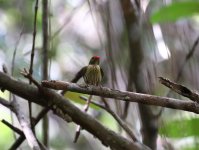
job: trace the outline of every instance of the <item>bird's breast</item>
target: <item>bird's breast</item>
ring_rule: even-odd
[[[88,65],[86,72],[84,76],[84,80],[86,84],[94,85],[98,85],[101,81],[102,79],[101,70],[99,65]]]

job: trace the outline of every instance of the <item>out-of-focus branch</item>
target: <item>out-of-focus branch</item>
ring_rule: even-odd
[[[42,27],[43,41],[42,56],[41,54],[42,60],[42,78],[43,80],[47,80],[48,78],[48,57],[49,45],[48,28],[49,30],[48,23],[48,13],[49,15],[48,8],[48,0],[42,0]],[[49,134],[48,136],[49,124],[48,116],[46,113],[46,116],[44,116],[42,124],[43,132],[43,142],[46,147],[50,146],[49,145]]]
[[[64,97],[51,90],[47,89],[44,89],[42,93],[40,90],[32,85],[29,85],[20,81],[17,81],[13,79],[7,75],[1,72],[0,73],[0,85],[7,90],[25,99],[25,100],[29,100],[42,106],[53,106],[50,108],[54,108],[56,107],[63,115],[59,117],[61,117],[66,114],[70,116],[73,122],[74,122],[79,125],[80,125],[86,130],[92,134],[101,141],[103,145],[108,146],[112,149],[123,150],[142,150],[140,149],[148,150],[149,148],[142,144],[138,142],[133,142],[110,130],[105,127],[99,122],[95,119],[82,111],[74,105],[68,101],[65,100]]]
[[[176,109],[190,111],[198,114],[199,112],[199,104],[193,102],[182,100],[171,98],[157,96],[132,92],[115,90],[105,87],[101,87],[91,86],[87,87],[83,85],[79,85],[74,83],[60,81],[56,81],[54,80],[52,81],[42,81],[42,85],[46,87],[58,90],[65,90],[87,94],[100,96],[108,98],[112,98],[125,101],[133,102],[137,102],[143,104],[159,106]]]
[[[183,63],[181,68],[180,69],[178,73],[175,81],[177,82],[182,74],[184,67],[188,61],[193,55],[196,49],[197,44],[198,46],[199,40],[199,36],[198,36],[193,45],[189,51],[189,53],[187,54],[185,59]]]
[[[32,35],[33,33],[33,39],[31,53],[30,65],[29,72],[31,76],[33,73],[33,65],[34,59],[35,47],[35,43],[37,28],[37,18],[38,4],[38,0],[36,0],[35,4],[34,17],[34,23],[33,25],[34,27]],[[33,124],[32,121],[32,108],[31,103],[32,102],[28,101],[29,113],[29,117],[31,126],[33,127],[32,124]],[[31,80],[30,79],[29,84],[31,84]]]
[[[35,46],[35,42],[37,27],[37,23],[36,19],[37,21],[37,16],[38,4],[38,0],[36,0],[35,7],[34,22],[33,36],[33,40],[31,54],[30,68],[29,71],[32,76],[33,70],[33,66],[34,56]]]
[[[128,81],[127,90],[130,91],[135,90],[140,93],[148,93],[148,92],[144,86],[145,85],[139,81],[143,81],[147,78],[140,72],[144,72],[143,67],[141,67],[141,63],[142,64],[144,59],[145,51],[143,44],[143,40],[145,35],[141,34],[144,32],[143,29],[143,22],[142,18],[145,18],[144,14],[141,8],[140,2],[142,2],[139,0],[120,0],[123,15],[127,31],[129,46],[129,57],[130,61],[129,62]],[[141,130],[142,138],[143,143],[150,147],[152,149],[156,149],[157,142],[158,128],[158,122],[157,118],[153,113],[150,107],[146,106],[147,105],[138,104],[139,111],[140,117]],[[127,101],[124,109],[123,119],[127,117],[129,105]]]
[[[64,21],[64,22],[54,33],[50,39],[51,40],[52,40],[61,33],[61,32],[70,22],[78,10],[80,10],[80,8],[84,5],[85,1],[83,1],[76,7],[72,9],[74,10],[71,10],[71,13],[70,11],[67,17]]]
[[[17,51],[18,46],[20,42],[21,37],[23,33],[23,27],[22,25],[22,29],[19,36],[18,40],[16,41],[15,48],[13,54],[12,60],[11,71],[11,76],[13,76],[15,65],[15,59]],[[14,121],[12,112],[10,110],[11,121],[14,126]],[[9,101],[11,101],[12,95],[10,92],[9,97]],[[13,131],[13,136],[15,140],[16,138],[16,136],[14,132]],[[14,98],[14,95],[13,96]]]

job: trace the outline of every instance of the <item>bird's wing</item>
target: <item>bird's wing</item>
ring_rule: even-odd
[[[104,76],[104,74],[103,69],[100,67],[100,69],[102,80]]]
[[[72,81],[70,82],[75,83],[82,77],[83,77],[86,72],[87,68],[87,66],[86,66],[82,68],[76,75],[72,80]]]

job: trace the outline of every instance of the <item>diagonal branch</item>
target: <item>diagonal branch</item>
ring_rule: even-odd
[[[25,139],[24,133],[20,130],[7,122],[4,120],[2,120],[2,123],[6,124],[7,126],[17,133],[21,135],[20,136],[15,142],[9,149],[12,150],[14,150],[18,148]],[[45,116],[48,111],[49,111],[50,107],[47,107],[45,108],[38,114],[33,123],[34,128],[40,120]],[[4,99],[0,97],[0,104],[4,105],[6,107],[14,112],[13,105],[12,107],[11,103]],[[39,144],[42,150],[45,149],[46,149],[44,145],[43,145],[38,141]]]
[[[23,110],[19,104],[16,100],[13,100],[11,103],[13,111],[14,111],[16,115],[21,126],[23,132],[26,138],[28,143],[31,148],[31,149],[36,150],[40,150],[40,147],[35,136],[34,135],[34,134],[30,126],[30,123],[29,123],[27,118],[23,112],[21,111]]]
[[[46,116],[45,115],[49,110],[49,108],[44,108],[38,115],[34,121],[33,123],[33,127],[35,127],[39,121],[44,117],[42,116]],[[22,145],[20,144],[25,140],[25,136],[23,135],[21,135],[15,142],[11,147],[10,150],[14,150],[18,147],[20,146],[18,145]],[[39,143],[41,148],[44,149],[43,147],[45,147]]]
[[[15,127],[11,124],[5,120],[3,119],[4,120],[0,121],[12,130],[20,135],[24,135],[22,131],[16,127]]]
[[[132,131],[127,125],[115,112],[110,109],[110,107],[104,106],[95,102],[91,101],[91,103],[103,109],[112,115],[112,116],[124,130],[125,131],[127,135],[129,135],[133,141],[138,141],[138,140],[135,135]],[[86,98],[82,96],[80,98],[85,101],[87,101],[87,98]]]
[[[182,85],[178,84],[177,84],[173,82],[168,79],[161,77],[159,77],[159,79],[160,83],[164,85],[177,93],[183,96],[188,98],[193,101],[199,103],[199,94],[193,91]]]
[[[22,143],[25,138],[25,136],[31,149],[36,150],[40,150],[40,148],[36,138],[33,133],[27,118],[23,112],[21,111],[23,110],[19,104],[16,100],[17,99],[14,99],[10,102],[9,102],[2,98],[0,98],[0,104],[1,104],[8,108],[15,113],[20,124],[22,129],[22,131],[15,127],[10,124],[4,120],[1,121],[14,131],[20,134],[20,138],[23,141],[18,144],[14,147],[9,149],[17,149],[21,143]]]

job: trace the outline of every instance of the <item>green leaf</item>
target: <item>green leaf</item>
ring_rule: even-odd
[[[107,127],[108,128],[114,131],[118,131],[118,126],[116,121],[109,113],[105,112],[100,116],[100,118],[99,119],[101,123]]]
[[[1,139],[0,142],[0,149],[9,149],[10,145],[10,142],[13,141],[13,131],[11,129],[1,122],[0,123],[0,127],[1,131],[0,138]],[[2,119],[8,120],[6,121],[10,121],[11,120],[8,112],[7,115],[5,112],[5,115],[3,111],[0,113],[2,113],[1,115],[5,117]]]
[[[195,1],[177,2],[173,3],[170,5],[163,7],[158,11],[153,14],[150,19],[151,23],[158,23],[162,22],[175,21],[181,18],[191,16],[198,14],[199,14],[199,1]]]
[[[87,103],[79,97],[82,96],[89,98],[87,97],[90,97],[86,94],[85,94],[74,92],[67,91],[65,95],[63,96],[70,100],[74,102],[79,104],[84,105]],[[90,107],[96,110],[99,110],[99,107],[93,104],[90,104]],[[94,96],[93,95],[92,100],[94,100]]]
[[[199,129],[198,131],[199,123],[199,118],[194,118],[190,119],[184,119],[171,121],[167,123],[166,123],[160,128],[159,133],[168,137],[175,138],[180,138],[192,136],[199,137]]]

